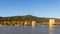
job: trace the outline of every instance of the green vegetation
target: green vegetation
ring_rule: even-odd
[[[0,22],[5,21],[19,21],[17,20],[22,21],[36,21],[38,23],[48,22],[50,18],[38,17],[30,15],[26,15],[24,16],[18,16],[6,17],[0,17]],[[56,19],[57,23],[59,21],[60,23],[60,19],[53,18]]]

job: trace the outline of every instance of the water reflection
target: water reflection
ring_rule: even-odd
[[[56,29],[55,28],[55,25],[49,25],[49,29],[52,30]]]
[[[51,25],[53,26],[49,26],[49,34],[54,34],[55,26],[56,25]]]
[[[47,25],[45,25],[43,26],[32,27],[30,26],[0,26],[0,34],[60,34],[60,26],[56,26],[54,25],[50,27]]]
[[[35,28],[37,26],[32,26],[32,28]]]

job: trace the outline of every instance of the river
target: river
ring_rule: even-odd
[[[0,34],[60,34],[60,26],[58,25],[57,25],[52,29],[51,29],[47,26],[42,27],[40,26],[35,27],[27,26],[0,26]]]

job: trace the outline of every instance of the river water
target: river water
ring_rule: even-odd
[[[56,26],[54,27],[56,28],[51,29],[47,26],[42,27],[40,26],[35,27],[27,26],[0,26],[0,34],[60,34],[60,26],[58,25]]]

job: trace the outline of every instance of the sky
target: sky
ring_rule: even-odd
[[[60,0],[0,0],[0,16],[5,16],[3,17],[12,16],[17,16],[30,15],[41,17],[49,17],[60,18]]]

